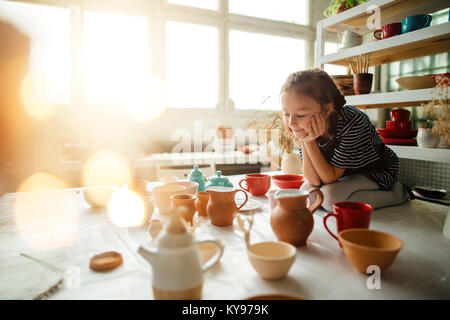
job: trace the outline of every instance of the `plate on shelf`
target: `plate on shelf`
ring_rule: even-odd
[[[384,129],[378,128],[377,130],[382,138],[399,139],[412,139],[416,137],[417,135],[418,130],[416,129],[402,129],[394,130]]]
[[[432,88],[436,86],[436,82],[433,75],[425,75],[423,76],[410,76],[398,78],[397,77],[396,82],[403,88],[409,90],[414,90],[421,89]]]
[[[385,144],[398,145],[404,145],[417,146],[417,142],[415,138],[414,139],[410,139],[392,138],[382,138],[382,142]]]

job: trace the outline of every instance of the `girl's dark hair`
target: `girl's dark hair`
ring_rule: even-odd
[[[282,87],[280,93],[281,94],[289,92],[294,92],[308,96],[314,99],[322,106],[323,106],[329,103],[334,103],[334,110],[338,111],[345,105],[346,101],[333,80],[326,72],[317,68],[296,72],[289,75]]]

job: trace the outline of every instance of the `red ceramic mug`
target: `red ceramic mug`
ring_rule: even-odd
[[[400,130],[408,129],[408,130],[412,128],[412,121],[403,122],[387,121],[386,122],[386,129],[391,130]]]
[[[398,122],[408,122],[410,117],[410,111],[409,111],[405,109],[396,109],[391,111],[391,121]]]
[[[402,34],[402,23],[393,23],[382,26],[382,29],[381,29],[374,31],[373,35],[376,39],[380,40],[388,38],[394,36]]]
[[[328,218],[335,217],[337,221],[337,233],[343,230],[353,228],[369,228],[370,221],[372,209],[371,205],[365,203],[359,202],[345,201],[347,202],[338,202],[334,204],[334,213],[328,213],[325,217],[323,221],[325,228],[328,232],[334,238],[338,241],[340,246],[342,246],[337,237],[329,229],[326,223]]]
[[[260,196],[264,195],[269,191],[270,187],[270,182],[271,178],[269,175],[259,174],[247,174],[246,177],[239,182],[239,186],[244,190],[255,196]],[[245,187],[241,184],[245,183],[247,187]]]

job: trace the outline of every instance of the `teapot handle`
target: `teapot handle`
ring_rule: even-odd
[[[237,192],[243,192],[245,196],[245,201],[237,208],[237,212],[238,211],[246,204],[248,200],[248,196],[246,192],[243,190],[237,190]]]
[[[310,191],[309,190],[310,194],[317,192],[317,198],[315,202],[313,204],[309,206],[309,210],[310,210],[312,214],[320,207],[324,199],[323,193],[318,189],[314,189]]]
[[[214,256],[207,260],[207,261],[202,267],[202,271],[204,272],[210,268],[220,259],[223,254],[224,250],[224,244],[222,240],[218,239],[219,240],[210,240],[198,241],[197,244],[206,243],[211,243],[215,244],[218,248],[218,249]]]

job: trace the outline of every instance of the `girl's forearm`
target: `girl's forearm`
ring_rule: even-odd
[[[309,157],[307,148],[305,147],[305,143],[302,141],[301,143],[303,159],[302,166],[302,171],[304,176],[310,185],[314,186],[318,186],[321,184],[321,180],[316,171],[313,165],[310,157]]]
[[[314,164],[313,167],[320,181],[326,184],[332,183],[337,181],[342,175],[344,171],[340,169],[336,170],[336,168],[329,164],[321,152],[315,140],[309,142],[305,142],[304,145],[310,159],[311,164]]]

